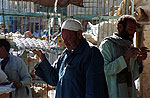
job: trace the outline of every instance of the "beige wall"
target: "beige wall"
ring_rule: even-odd
[[[150,98],[150,53],[149,51],[147,59],[143,62],[144,66],[144,68],[143,72],[140,77],[140,84],[141,82],[140,88],[141,90],[140,95],[141,97],[139,98]],[[138,36],[141,37],[142,37],[142,41],[141,46],[145,46],[149,48],[150,50],[150,25],[145,25],[143,29],[143,33],[142,36]]]

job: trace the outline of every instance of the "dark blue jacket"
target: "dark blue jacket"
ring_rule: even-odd
[[[89,46],[88,42],[84,39],[83,39],[81,43],[77,49],[72,52],[70,52],[67,50],[66,49],[54,64],[53,67],[50,64],[47,60],[45,60],[38,65],[39,66],[35,68],[36,70],[36,72],[35,73],[47,83],[53,86],[57,86],[56,91],[56,98],[108,98],[107,86],[105,77],[104,72],[104,63],[103,58],[98,48],[97,48],[93,46]]]

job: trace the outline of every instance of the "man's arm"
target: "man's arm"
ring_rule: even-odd
[[[58,81],[58,75],[59,67],[56,65],[60,65],[58,64],[58,60],[55,61],[52,67],[51,65],[47,59],[46,58],[44,54],[40,51],[32,50],[33,54],[34,53],[40,58],[41,62],[35,66],[35,71],[36,69],[35,74],[38,76],[44,81],[49,84],[53,86],[56,86]]]
[[[106,42],[102,42],[100,46],[100,50],[103,56],[104,60],[104,68],[105,74],[106,76],[115,75],[117,74],[127,67],[127,65],[124,57],[123,56],[123,55],[113,60],[113,54],[112,56],[113,52],[113,48],[111,43],[107,41],[108,42],[104,41]]]
[[[56,68],[55,68],[52,66],[51,65],[48,61],[46,58],[45,60],[40,63],[37,65],[36,64],[35,71],[36,69],[35,74],[38,76],[44,81],[49,84],[53,86],[56,86],[58,81],[58,71],[60,71]],[[56,63],[53,64],[57,64],[57,62],[58,61],[55,61]]]

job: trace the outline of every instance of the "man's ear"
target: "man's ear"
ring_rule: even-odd
[[[118,27],[119,32],[122,32],[123,30],[123,24],[119,24],[119,29]]]

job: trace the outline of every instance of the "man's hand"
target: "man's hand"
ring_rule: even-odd
[[[22,83],[19,81],[11,81],[13,82],[13,86],[18,89],[22,87]]]
[[[39,50],[40,51],[34,50],[31,51],[39,56],[38,57],[42,60],[40,61],[42,61],[46,59],[45,55]]]
[[[127,61],[131,58],[137,57],[137,56],[139,52],[140,51],[136,48],[131,48],[127,50],[124,55],[123,55],[126,61]]]
[[[140,49],[139,53],[137,57],[138,63],[139,64],[143,61],[141,60],[145,60],[147,57],[147,52],[149,52],[149,50],[147,48],[144,47],[140,48]]]

